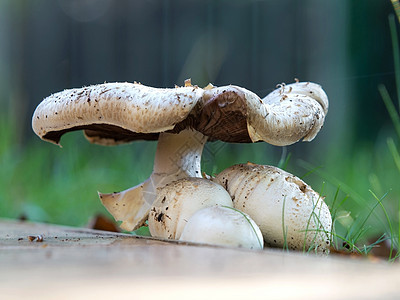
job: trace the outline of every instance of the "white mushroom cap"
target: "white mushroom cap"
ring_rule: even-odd
[[[276,167],[250,164],[239,164],[226,169],[216,176],[215,181],[225,187],[233,199],[234,207],[248,214],[257,224],[260,228],[267,245],[279,247],[284,247],[286,242],[289,249],[300,250],[314,248],[319,252],[329,252],[332,219],[328,207],[318,193],[300,179]]]
[[[66,90],[52,95],[43,100],[35,110],[32,120],[32,128],[38,136],[47,141],[59,143],[61,136],[68,131],[83,130],[90,142],[106,145],[112,145],[141,139],[156,140],[160,132],[177,133],[188,127],[200,132],[212,140],[218,139],[229,142],[255,142],[260,140],[276,145],[289,145],[302,139],[308,141],[312,140],[321,128],[328,108],[328,97],[318,84],[305,82],[290,84],[277,89],[262,99],[247,89],[235,86],[209,87],[203,89],[189,84],[184,87],[178,87],[170,89],[154,88],[134,83],[106,83],[82,88]]]
[[[238,247],[253,249],[262,249],[264,244],[262,234],[256,223],[247,215],[233,208],[217,206],[213,206],[202,209],[193,214],[189,219],[183,230],[180,240],[190,242],[214,245]]]
[[[218,205],[228,206],[232,207],[232,202],[231,198],[225,189],[218,184],[206,179],[200,178],[187,178],[172,182],[160,189],[154,202],[149,214],[148,223],[151,235],[160,238],[175,239],[179,239],[185,226],[189,219],[194,213],[203,208]]]
[[[203,93],[202,89],[194,87],[181,87],[173,89],[162,89],[149,87],[134,83],[106,83],[87,87],[67,90],[51,95],[39,104],[34,113],[32,124],[33,129],[38,136],[47,141],[58,143],[62,134],[68,131],[84,129],[87,136],[91,142],[102,144],[115,144],[137,139],[157,139],[157,133],[173,129],[176,124],[186,119]]]

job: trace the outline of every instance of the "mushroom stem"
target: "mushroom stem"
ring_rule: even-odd
[[[157,147],[154,163],[153,174],[160,177],[164,180],[167,177],[174,177],[168,182],[187,177],[201,177],[201,168],[200,164],[202,151],[207,139],[203,134],[194,130],[186,129],[177,134],[163,133],[160,134]]]
[[[200,166],[202,150],[207,139],[204,135],[194,130],[186,129],[177,134],[165,133],[160,133],[159,140],[155,156],[153,171],[149,178],[139,185],[118,193],[103,194],[99,193],[99,196],[103,204],[116,221],[122,221],[120,227],[125,230],[130,231],[134,230],[142,226],[147,219],[150,209],[157,195],[157,189],[173,181],[189,177],[201,177],[201,171]]]

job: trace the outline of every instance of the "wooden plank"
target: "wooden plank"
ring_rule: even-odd
[[[320,257],[269,249],[260,251],[192,245],[92,230],[5,220],[0,220],[0,299],[83,299],[94,298],[127,299],[154,298],[175,299],[186,298],[195,299],[216,298],[247,299],[251,297],[277,299],[304,299],[375,298],[388,299],[395,298],[399,294],[400,274],[400,265],[362,259],[351,259],[332,256]],[[43,235],[43,242],[29,241],[28,236]]]

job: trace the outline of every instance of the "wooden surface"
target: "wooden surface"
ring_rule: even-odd
[[[130,235],[59,226],[29,223],[7,220],[0,220],[0,299],[200,299],[278,299],[400,299],[400,266],[379,261],[345,258],[333,256],[325,257],[295,253],[287,253],[280,250],[249,251],[245,250],[191,245],[134,237]],[[43,235],[43,242],[29,241],[28,236]]]

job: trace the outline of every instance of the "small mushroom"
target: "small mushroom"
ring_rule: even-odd
[[[158,140],[153,172],[145,182],[119,193],[99,194],[102,203],[117,221],[122,221],[121,228],[130,231],[143,225],[160,188],[173,181],[189,177],[201,177],[200,163],[202,150],[206,141],[220,140],[225,142],[248,143],[262,140],[275,145],[287,145],[302,140],[312,140],[322,126],[328,106],[327,97],[319,85],[311,83],[296,83],[281,87],[263,99],[250,91],[236,86],[215,87],[210,85],[204,89],[192,86],[190,80],[185,82],[185,86],[168,89],[154,88],[135,83],[107,83],[59,92],[44,99],[35,110],[32,120],[33,131],[43,140],[59,144],[62,135],[70,131],[83,130],[87,139],[91,142],[103,145],[116,145],[137,140]]]
[[[277,247],[287,247],[294,250],[305,250],[314,249],[318,252],[329,252],[332,222],[331,214],[322,197],[303,181],[295,176],[278,168],[271,166],[257,165],[249,163],[236,165],[226,169],[218,174],[214,180],[226,188],[233,200],[234,207],[248,214],[260,228],[266,245]]]
[[[230,196],[224,188],[218,184],[206,179],[200,178],[186,178],[172,182],[161,188],[151,209],[148,220],[149,229],[152,236],[161,238],[174,239],[179,239],[186,224],[192,215],[199,210],[203,208],[218,205],[222,205],[232,207],[232,201]]]
[[[263,249],[263,236],[257,224],[246,214],[230,207],[213,206],[199,210],[191,216],[183,230],[180,240],[190,242],[214,245],[237,247],[253,249]]]

